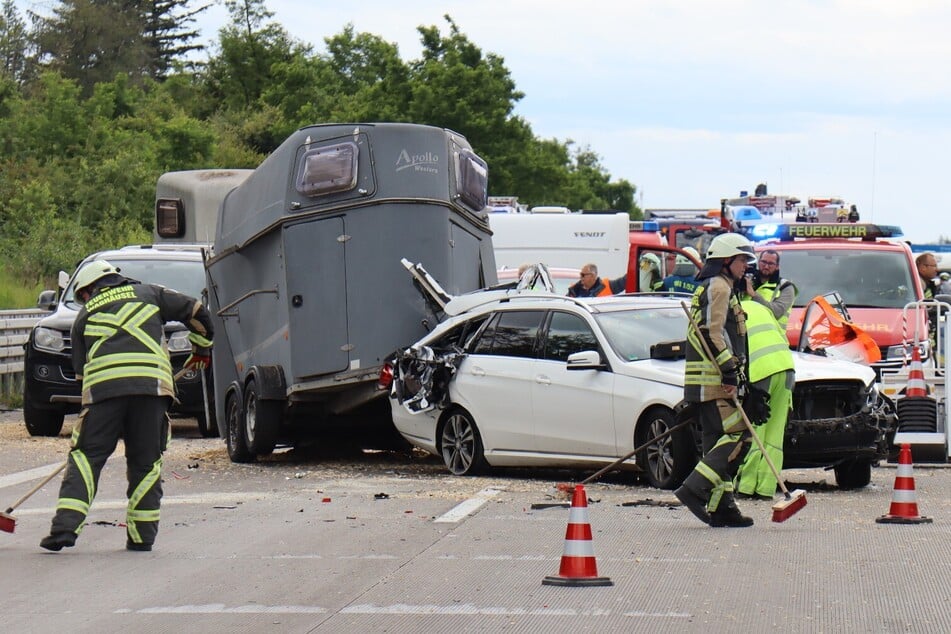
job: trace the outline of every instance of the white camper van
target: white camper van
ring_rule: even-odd
[[[615,278],[623,275],[628,271],[630,217],[627,213],[597,214],[563,213],[517,214],[496,213],[489,215],[489,224],[493,233],[492,242],[497,266],[516,269],[523,263],[544,263],[550,267],[579,268],[588,263],[597,264],[600,275]]]

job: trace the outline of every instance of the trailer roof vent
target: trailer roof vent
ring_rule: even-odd
[[[296,188],[300,194],[311,197],[353,189],[356,185],[357,179],[358,149],[356,143],[348,142],[306,151],[300,159]]]

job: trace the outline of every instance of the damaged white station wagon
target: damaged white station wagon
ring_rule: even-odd
[[[452,474],[474,474],[485,466],[600,468],[648,443],[624,468],[643,471],[652,486],[670,489],[678,485],[699,459],[699,428],[695,421],[656,443],[648,442],[674,426],[682,408],[686,317],[677,298],[632,295],[580,300],[547,293],[491,290],[451,298],[443,307],[447,318],[416,344],[397,353],[390,396],[395,427],[412,444],[441,457]],[[784,445],[786,467],[833,467],[841,489],[867,486],[872,464],[885,455],[885,435],[894,420],[876,388],[874,370],[858,364],[794,352],[797,382]]]

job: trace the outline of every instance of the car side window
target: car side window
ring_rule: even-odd
[[[599,350],[599,345],[597,339],[589,325],[579,316],[568,313],[555,311],[552,314],[545,341],[542,358],[549,360],[567,361],[568,356],[577,352],[588,350]]]
[[[473,348],[473,354],[484,354],[500,356],[527,357],[534,357],[535,344],[545,311],[501,311],[494,316],[492,320],[484,330]]]

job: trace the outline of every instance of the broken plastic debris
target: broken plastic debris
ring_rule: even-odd
[[[331,498],[329,497],[325,497],[321,499],[323,503],[329,503],[331,502]]]
[[[374,495],[374,499],[380,500],[385,499],[389,499],[389,495],[386,493],[381,492]]]

